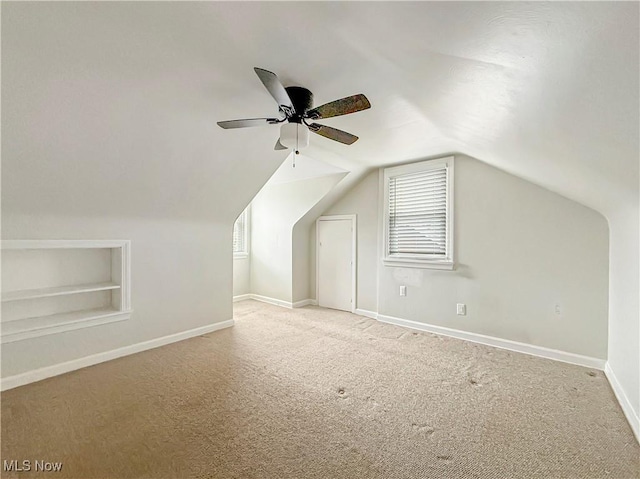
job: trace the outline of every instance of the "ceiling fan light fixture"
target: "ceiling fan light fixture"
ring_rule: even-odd
[[[298,150],[308,147],[309,143],[309,130],[304,124],[293,122],[288,122],[281,125],[280,138],[280,143],[287,148]]]

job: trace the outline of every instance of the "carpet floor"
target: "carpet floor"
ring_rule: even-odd
[[[346,313],[314,307],[292,310],[246,300],[235,305],[235,327],[119,359],[15,389],[2,393],[2,460],[63,462],[61,473],[4,473],[1,477],[112,478],[514,478],[640,478],[640,449],[602,372],[402,328]]]

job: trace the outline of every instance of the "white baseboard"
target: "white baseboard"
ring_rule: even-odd
[[[293,308],[293,303],[285,301],[273,298],[255,294],[251,294],[251,299],[270,304],[291,309]]]
[[[0,379],[0,390],[3,391],[38,381],[69,372],[118,358],[158,347],[233,326],[235,320],[231,319],[217,323],[162,337],[120,348],[49,366]]]
[[[233,296],[233,302],[237,302],[246,300],[251,299],[251,294],[243,294],[241,295]]]
[[[354,314],[367,317],[371,319],[378,319],[378,314],[375,312],[367,310],[361,309],[356,309]]]
[[[600,359],[528,344],[447,328],[389,316],[381,315],[371,311],[357,309],[355,313],[364,316],[387,323],[442,335],[526,354],[596,369],[603,370],[626,417],[639,443],[640,441],[640,418],[634,409],[607,361]]]
[[[312,299],[306,299],[294,303],[292,304],[293,308],[297,308],[304,307],[310,305],[317,305],[316,301]]]
[[[451,337],[494,347],[554,360],[587,367],[600,370],[604,370],[606,361],[605,360],[557,350],[539,346],[468,332],[418,322],[384,315],[376,315],[379,321]]]
[[[639,443],[640,441],[640,418],[637,412],[633,408],[629,400],[616,377],[608,361],[604,370],[606,376],[617,399]]]
[[[307,299],[295,302],[295,303],[277,299],[260,295],[254,294],[243,294],[245,295],[234,296],[232,301],[236,302],[251,299],[262,302],[290,309],[299,308],[310,305],[317,305],[317,301],[313,299]]]

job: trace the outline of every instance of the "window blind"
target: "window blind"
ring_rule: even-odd
[[[447,167],[443,166],[425,171],[397,176],[389,178],[389,210],[388,241],[389,255],[414,255],[428,257],[446,257],[447,237]]]
[[[246,242],[246,226],[247,210],[245,209],[238,218],[234,224],[233,233],[233,253],[247,253]]]

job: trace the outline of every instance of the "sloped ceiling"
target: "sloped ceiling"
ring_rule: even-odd
[[[397,3],[181,3],[2,3],[2,88],[3,208],[18,211],[209,217],[215,204],[231,204],[223,219],[232,220],[284,160],[288,152],[273,152],[278,127],[225,131],[215,125],[218,120],[273,115],[277,108],[251,69],[256,65],[276,72],[286,85],[301,85],[314,91],[316,105],[355,93],[366,93],[373,109],[324,123],[352,132],[362,139],[349,148],[313,134],[307,156],[329,161],[337,156],[357,170],[459,150],[606,213],[638,199],[639,3],[487,3],[483,2]]]
[[[287,158],[271,177],[267,183],[269,185],[275,185],[321,177],[341,173],[346,174],[348,171],[323,161],[309,157],[303,154],[295,155],[292,151]]]

